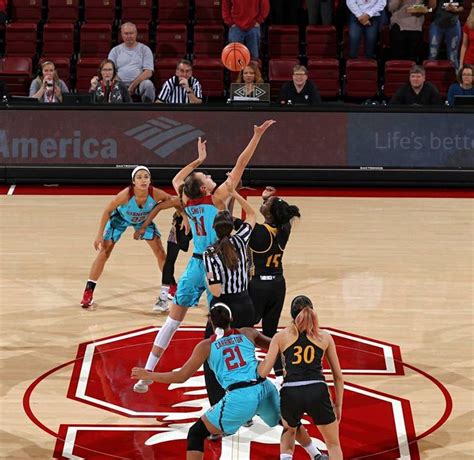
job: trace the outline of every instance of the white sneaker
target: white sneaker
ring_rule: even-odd
[[[150,385],[154,382],[151,380],[138,380],[135,384],[132,390],[138,393],[146,393],[148,390],[149,385]]]
[[[153,307],[153,311],[162,312],[167,312],[169,309],[168,304],[168,300],[164,299],[158,298],[154,306]]]

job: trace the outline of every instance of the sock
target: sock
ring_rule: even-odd
[[[303,446],[303,447],[308,454],[309,454],[311,458],[313,458],[317,455],[320,455],[321,453],[314,443],[315,442],[312,442],[306,446]]]
[[[161,357],[158,357],[151,352],[150,353],[146,363],[145,368],[146,370],[151,371],[153,372],[160,358]]]
[[[97,281],[95,281],[88,279],[88,280],[86,284],[86,290],[90,289],[90,290],[94,291],[95,287],[96,287]]]
[[[280,460],[291,460],[293,459],[293,455],[289,454],[280,454]]]
[[[168,286],[163,285],[161,286],[160,299],[163,300],[167,300],[167,298],[169,291],[170,287]]]

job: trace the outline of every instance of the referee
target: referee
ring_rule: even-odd
[[[256,222],[256,216],[255,212],[248,202],[234,190],[232,195],[241,206],[246,215],[246,219],[234,234],[230,235],[234,228],[234,221],[230,212],[226,210],[218,213],[215,218],[214,225],[218,240],[203,253],[204,264],[206,269],[209,288],[213,296],[210,306],[219,302],[223,302],[231,308],[233,320],[232,327],[253,327],[255,314],[252,302],[248,293],[248,269],[247,250],[252,230]],[[205,380],[211,406],[217,403],[225,394],[206,362],[204,366]],[[206,339],[214,333],[210,321],[208,321],[205,334]]]
[[[192,65],[190,61],[185,59],[183,59],[178,62],[176,69],[175,76],[171,77],[164,83],[156,101],[157,103],[174,104],[202,104],[202,90],[200,82],[196,78],[192,76]]]

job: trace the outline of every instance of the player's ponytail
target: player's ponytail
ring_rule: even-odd
[[[318,319],[313,307],[311,300],[307,296],[301,295],[294,298],[291,305],[291,315],[294,320],[294,323],[299,332],[304,332],[309,337],[316,339],[319,333],[319,328]]]
[[[184,181],[183,192],[189,199],[197,199],[202,197],[203,195],[201,188],[203,184],[201,180],[197,177],[194,172],[189,174]]]
[[[229,211],[225,210],[218,213],[215,217],[213,225],[219,240],[213,245],[215,253],[218,255],[227,269],[233,270],[237,269],[239,260],[237,251],[236,249],[230,240],[230,235],[233,229],[233,225],[234,225],[232,216]]]
[[[221,302],[218,302],[211,307],[210,311],[208,316],[214,327],[215,332],[218,338],[223,337],[225,330],[229,327],[232,320],[232,314],[230,308],[225,304]]]
[[[270,212],[272,216],[274,224],[279,228],[290,223],[296,217],[301,217],[298,206],[291,205],[284,200],[276,196],[271,202],[270,208]]]

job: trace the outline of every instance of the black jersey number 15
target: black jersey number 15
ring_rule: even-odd
[[[266,261],[266,267],[270,267],[272,265],[276,268],[278,268],[280,265],[282,254],[280,253],[276,253],[278,254],[274,254],[268,257]]]

